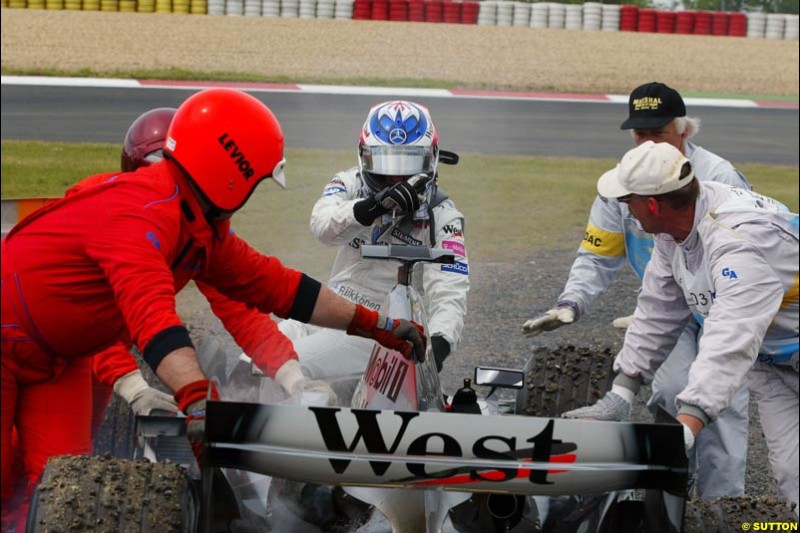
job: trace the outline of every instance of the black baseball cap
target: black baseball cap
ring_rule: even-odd
[[[663,127],[677,117],[686,116],[686,109],[682,97],[677,91],[662,83],[656,82],[651,82],[638,87],[631,92],[629,99],[629,117],[621,124],[620,129],[650,129]]]

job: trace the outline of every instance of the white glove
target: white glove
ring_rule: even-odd
[[[630,325],[633,319],[633,314],[628,316],[622,317],[617,318],[612,321],[612,327],[620,329],[627,329]]]
[[[319,380],[310,380],[306,378],[302,371],[301,366],[296,359],[290,359],[283,364],[278,370],[275,375],[275,381],[286,391],[287,395],[291,397],[300,394],[310,393],[313,395],[326,395],[326,405],[335,405],[337,401],[337,397],[334,391],[326,382]]]
[[[694,446],[695,442],[695,437],[693,431],[686,425],[682,424],[684,437],[685,449],[688,457],[691,455],[691,451]]]
[[[565,325],[575,321],[575,312],[572,307],[566,306],[562,306],[548,310],[545,314],[533,319],[527,321],[523,326],[523,332],[526,336],[531,337],[538,335],[545,331],[551,331]]]
[[[566,412],[561,415],[564,418],[588,419],[608,421],[629,421],[632,403],[622,396],[612,391],[609,391],[593,405],[583,407]]]
[[[140,370],[135,370],[117,379],[114,385],[114,391],[125,400],[136,415],[150,415],[157,411],[163,411],[170,414],[176,414],[178,410],[177,404],[173,397],[148,385],[148,384],[143,378]]]

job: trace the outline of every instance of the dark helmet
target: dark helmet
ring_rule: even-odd
[[[130,126],[124,139],[121,157],[121,168],[123,172],[131,172],[143,166],[147,166],[162,159],[163,155],[162,150],[164,146],[169,126],[177,110],[173,108],[158,108],[146,112],[138,117]]]

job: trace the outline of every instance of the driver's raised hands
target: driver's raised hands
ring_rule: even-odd
[[[354,204],[353,209],[354,215],[357,221],[365,226],[371,225],[376,218],[384,214],[395,211],[401,214],[406,214],[416,212],[425,200],[423,194],[427,185],[431,178],[427,173],[421,173],[409,177],[396,177],[399,181]]]

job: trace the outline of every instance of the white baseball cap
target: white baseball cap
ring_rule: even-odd
[[[598,181],[597,187],[600,195],[607,198],[617,198],[631,194],[642,196],[653,196],[668,193],[679,189],[690,182],[694,176],[693,170],[686,176],[681,178],[683,166],[690,161],[677,149],[669,143],[655,143],[651,141],[647,141],[626,153],[616,167],[602,175]]]

